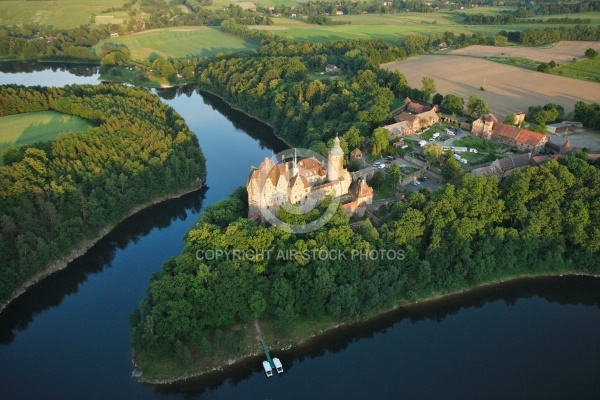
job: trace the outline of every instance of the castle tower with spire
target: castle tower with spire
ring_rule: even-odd
[[[328,159],[327,178],[329,182],[334,182],[339,180],[344,170],[343,167],[344,153],[340,145],[340,141],[337,135],[334,140],[332,148],[329,150]]]

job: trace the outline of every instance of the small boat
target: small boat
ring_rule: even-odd
[[[273,374],[273,372],[270,363],[267,361],[263,361],[263,367],[265,371],[265,373],[267,377],[271,377]]]
[[[273,362],[275,366],[276,371],[280,374],[283,373],[283,369],[281,361],[277,358],[273,358]]]

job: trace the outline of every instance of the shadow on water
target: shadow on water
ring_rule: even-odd
[[[90,77],[99,73],[99,66],[92,64],[80,64],[68,63],[52,62],[22,61],[4,61],[0,63],[0,73],[29,73],[52,70],[53,72],[62,71],[66,71],[76,76],[85,77]]]
[[[60,305],[66,296],[77,292],[80,284],[86,281],[90,275],[99,273],[110,266],[118,249],[124,249],[129,243],[136,243],[141,238],[147,235],[155,228],[161,229],[169,227],[174,221],[187,219],[190,213],[195,214],[200,211],[207,190],[206,186],[200,190],[174,199],[157,204],[141,211],[128,218],[115,227],[112,231],[98,242],[82,256],[70,263],[68,267],[49,276],[29,289],[6,308],[0,315],[0,345],[10,344],[14,338],[15,332],[25,330],[36,315],[50,308]]]
[[[200,90],[193,84],[183,86],[164,89],[156,89],[156,94],[160,97],[166,100],[172,100],[179,96],[183,95],[190,97],[195,94],[200,94],[204,103],[210,106],[214,110],[226,117],[233,125],[236,129],[240,130],[257,141],[261,149],[273,149],[274,152],[279,152],[291,148],[285,142],[275,135],[272,128],[259,120],[245,113],[234,108],[219,97],[208,92]]]
[[[328,353],[335,353],[346,350],[348,346],[364,339],[371,339],[378,335],[384,334],[405,319],[413,325],[423,321],[433,321],[439,323],[465,309],[474,308],[482,308],[487,304],[503,301],[507,306],[512,307],[519,301],[537,297],[552,303],[563,305],[582,305],[600,307],[600,279],[586,277],[569,276],[559,277],[528,278],[481,288],[462,294],[454,295],[438,300],[408,307],[402,307],[386,313],[364,322],[339,327],[288,351],[272,350],[270,355],[280,358],[286,369],[286,373],[292,370],[296,362],[323,357]],[[184,394],[185,398],[194,397],[216,389],[228,381],[234,386],[239,383],[262,371],[261,362],[264,357],[262,355],[247,358],[235,364],[214,372],[176,384],[155,386],[155,391],[159,394]]]

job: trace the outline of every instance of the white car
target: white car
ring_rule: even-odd
[[[414,180],[412,183],[413,186],[417,186],[421,184],[418,180]]]
[[[446,133],[450,136],[455,136],[455,133],[451,131],[450,131]]]

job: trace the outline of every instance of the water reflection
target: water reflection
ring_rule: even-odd
[[[237,130],[243,131],[243,132],[257,141],[261,150],[268,149],[273,149],[274,152],[279,152],[290,148],[283,140],[274,135],[273,129],[257,119],[235,109],[229,104],[220,98],[208,92],[198,89],[196,85],[190,84],[190,85],[168,88],[155,89],[155,93],[164,100],[172,100],[183,95],[190,97],[196,94],[200,95],[204,104],[209,105],[211,108],[227,118]]]
[[[316,338],[300,346],[287,351],[271,350],[271,356],[280,358],[287,373],[293,373],[295,364],[311,359],[321,358],[347,350],[352,344],[386,334],[403,321],[409,321],[412,326],[425,321],[433,321],[438,324],[466,309],[481,309],[487,305],[501,301],[509,307],[515,306],[518,301],[537,297],[552,303],[564,305],[582,305],[600,307],[600,279],[585,277],[569,276],[525,279],[494,286],[481,288],[468,293],[452,296],[439,301],[398,309],[379,316],[365,322],[342,326],[320,335]],[[243,360],[235,365],[224,367],[222,371],[216,371],[172,385],[157,385],[155,389],[158,394],[183,394],[185,398],[193,398],[217,389],[227,383],[235,386],[257,374],[262,375],[261,361],[265,357],[261,354]],[[280,343],[272,343],[274,348]]]
[[[45,71],[59,72],[68,72],[79,77],[91,77],[99,73],[99,66],[92,64],[81,64],[63,63],[28,61],[6,61],[4,62],[0,62],[0,72],[5,73],[29,73]]]
[[[24,331],[36,315],[52,307],[58,306],[66,296],[77,292],[80,284],[86,281],[90,275],[102,272],[105,268],[109,268],[117,250],[126,248],[129,243],[136,243],[141,238],[147,236],[154,228],[163,229],[169,227],[173,221],[186,220],[190,214],[196,214],[200,211],[207,190],[205,186],[201,190],[150,207],[135,214],[122,222],[82,256],[69,264],[68,268],[57,272],[41,281],[8,306],[0,315],[0,344],[10,344],[15,336],[15,331]]]

